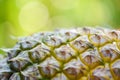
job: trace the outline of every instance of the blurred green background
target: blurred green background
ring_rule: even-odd
[[[118,28],[120,27],[120,0],[0,0],[0,47],[4,48],[8,47],[12,47],[15,44],[16,40],[15,38],[19,36],[24,36],[29,35],[35,32],[44,31],[49,31],[60,28],[76,27],[85,26],[112,26]]]

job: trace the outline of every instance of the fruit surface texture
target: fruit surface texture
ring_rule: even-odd
[[[62,30],[58,30],[51,32],[44,32],[36,33],[26,37],[21,38],[16,44],[13,48],[7,49],[3,49],[7,54],[8,52],[8,56],[1,60],[0,63],[0,80],[120,80],[120,31],[116,29],[98,28],[84,27],[82,28],[77,28],[66,30],[67,29]]]

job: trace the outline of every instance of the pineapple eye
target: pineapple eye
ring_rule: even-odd
[[[49,35],[48,35],[43,38],[43,41],[47,46],[55,48],[53,47],[57,47],[60,46],[63,42],[61,38],[56,35],[51,35],[53,34]]]
[[[43,44],[41,44],[39,45],[28,52],[29,56],[29,57],[31,60],[32,61],[35,63],[39,63],[45,59],[49,56],[50,56],[51,51],[49,47],[48,47]]]
[[[64,45],[60,47],[55,49],[54,52],[54,57],[59,61],[63,63],[64,61],[65,63],[72,59],[72,57],[75,57],[77,55],[75,51],[68,45]]]
[[[73,49],[77,50],[80,54],[81,53],[88,49],[89,48],[93,48],[93,45],[90,43],[86,41],[80,40],[76,40],[72,42],[71,41],[70,46],[74,48]]]
[[[23,70],[24,69],[29,65],[31,65],[31,61],[30,63],[29,61],[22,58],[15,58],[17,59],[13,59],[9,61],[10,66],[12,70],[17,71],[17,72]]]
[[[80,59],[78,58],[76,59],[74,59],[69,62],[65,64],[64,63],[64,67],[63,71],[64,73],[69,79],[76,80],[82,77],[83,76],[87,75],[88,71],[87,73],[88,69],[88,67],[82,63]]]
[[[21,49],[24,50],[29,50],[38,45],[39,43],[36,41],[33,40],[29,41],[23,41],[19,42],[20,46]]]
[[[18,56],[21,51],[19,48],[13,48],[15,49],[11,49],[6,53],[8,53],[9,59],[10,59],[17,56],[17,54]]]
[[[100,54],[102,58],[103,56],[103,60],[107,62],[111,62],[110,63],[116,59],[120,58],[119,57],[119,50],[117,48],[116,44],[108,44],[100,48]]]
[[[58,73],[60,70],[60,65],[56,59],[52,57],[51,57],[49,58],[48,58],[40,64],[38,65],[38,69],[40,73],[43,77],[46,77],[50,79],[51,78],[55,76],[57,72]]]
[[[114,41],[120,41],[120,31],[116,31],[115,30],[111,31],[108,33],[110,38]]]
[[[120,59],[117,60],[111,64],[111,71],[113,75],[113,77],[117,80],[119,80],[120,78],[120,65],[119,65],[120,63]]]
[[[80,53],[80,58],[83,63],[87,65],[90,69],[94,68],[99,65],[100,65],[102,61],[100,56],[97,50],[98,49],[88,49],[88,50],[84,52],[81,54]]]
[[[104,35],[98,34],[92,34],[94,35],[90,35],[90,37],[89,37],[92,44],[94,44],[96,46],[100,46],[104,45],[109,42],[110,42],[108,37]]]
[[[111,75],[110,69],[108,64],[105,64],[104,68],[103,66],[98,66],[92,70],[91,71],[91,75],[89,76],[90,80],[113,80],[112,73]]]

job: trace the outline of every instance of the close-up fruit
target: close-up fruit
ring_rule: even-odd
[[[19,40],[13,48],[5,49],[1,49],[4,51],[9,55],[3,59],[0,60],[0,80],[120,80],[120,31],[117,29],[100,28],[82,27],[84,28],[64,29],[58,30],[51,32],[42,32],[36,33],[26,37],[20,38]]]

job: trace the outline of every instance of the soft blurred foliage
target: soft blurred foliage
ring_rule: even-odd
[[[18,36],[22,36],[29,35],[35,32],[44,31],[50,31],[55,29],[72,27],[89,26],[104,26],[104,27],[108,26],[112,26],[118,28],[120,27],[120,0],[0,0],[0,47],[4,48],[5,47],[12,47],[15,43]]]

